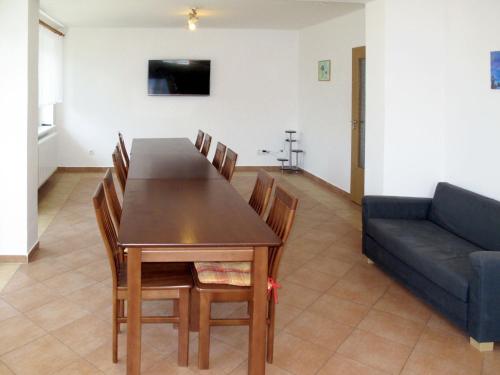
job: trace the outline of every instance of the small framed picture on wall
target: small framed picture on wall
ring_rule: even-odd
[[[329,60],[323,60],[318,62],[318,81],[330,81],[331,79],[331,61]]]

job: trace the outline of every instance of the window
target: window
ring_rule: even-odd
[[[54,105],[62,102],[62,86],[63,42],[62,37],[41,26],[39,29],[39,116],[40,124],[53,124],[54,110]]]

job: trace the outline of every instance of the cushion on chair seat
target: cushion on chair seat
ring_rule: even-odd
[[[195,262],[194,264],[196,269],[199,281],[205,284],[223,284],[239,286],[251,286],[251,262]]]
[[[249,287],[251,284],[251,262],[195,262],[194,265],[196,269],[197,276],[199,281],[204,284],[221,284],[245,287]],[[268,280],[268,289],[272,289],[272,283]]]
[[[189,263],[142,263],[142,289],[167,289],[190,288],[193,284]],[[120,268],[118,274],[118,288],[127,288],[127,266],[125,262]]]
[[[482,249],[463,239],[449,232],[430,221],[423,220],[368,219],[366,233],[393,255],[451,294],[463,301],[468,302],[469,281],[472,276],[472,269],[468,255],[473,252],[482,251]]]

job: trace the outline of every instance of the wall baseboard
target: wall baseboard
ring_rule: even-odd
[[[341,195],[345,198],[351,201],[351,197],[350,193],[347,192],[330,183],[319,177],[305,170],[303,170],[303,175],[307,177],[322,186],[333,192]]]
[[[319,177],[303,169],[299,172],[304,176],[332,192],[343,196],[347,200],[351,201],[351,195],[347,192],[330,183]],[[256,172],[262,169],[269,172],[281,172],[281,166],[237,166],[235,171],[242,172]]]
[[[260,170],[264,170],[270,172],[277,172],[281,171],[279,166],[236,166],[236,167],[235,171],[240,172],[257,172]]]
[[[93,173],[93,172],[97,173],[102,172],[106,172],[109,168],[114,169],[111,167],[58,167],[57,172],[61,172],[82,173]]]
[[[18,263],[25,264],[31,262],[39,251],[39,241],[37,241],[33,247],[32,247],[27,255],[0,255],[0,263]]]

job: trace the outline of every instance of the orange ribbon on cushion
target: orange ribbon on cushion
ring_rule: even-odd
[[[277,304],[278,302],[278,289],[282,286],[273,279],[274,278],[268,277],[268,293],[270,293],[273,295],[274,303]]]

